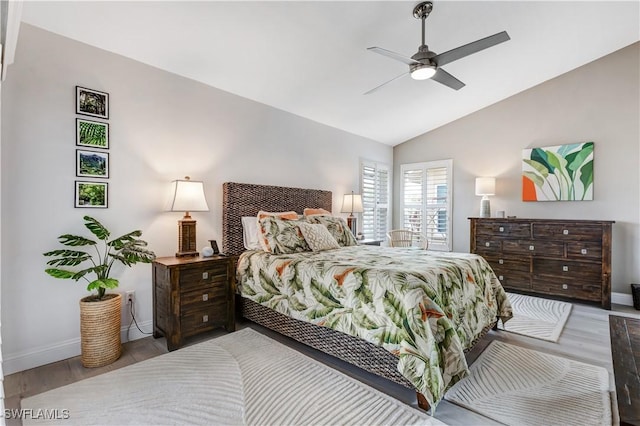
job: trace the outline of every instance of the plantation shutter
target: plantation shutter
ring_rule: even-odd
[[[370,162],[361,162],[361,192],[363,203],[362,224],[362,232],[367,239],[385,239],[388,230],[390,209],[389,210],[390,190],[390,174],[388,165]]]
[[[405,164],[401,166],[401,224],[402,228],[423,233],[429,241],[429,249],[450,251],[452,247],[451,233],[452,197],[451,191],[452,187],[452,160],[444,160],[424,163]]]

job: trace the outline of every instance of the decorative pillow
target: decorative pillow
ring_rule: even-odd
[[[326,226],[328,230],[340,246],[352,246],[357,245],[357,241],[351,231],[347,226],[346,221],[342,218],[333,216],[321,215],[317,215],[315,216],[310,216],[305,218],[308,223],[319,224]]]
[[[312,251],[301,233],[299,226],[304,220],[297,220],[297,213],[295,220],[282,219],[275,216],[265,216],[258,220],[258,230],[260,234],[260,245],[264,251],[275,254],[287,254],[306,251]]]
[[[247,250],[262,250],[262,247],[260,243],[260,235],[258,229],[257,217],[242,217],[243,234],[243,238],[244,246]]]
[[[331,215],[331,212],[321,208],[305,208],[303,212],[304,216],[325,215]]]
[[[259,211],[257,215],[257,219],[259,220],[265,217],[270,216],[274,216],[283,219],[289,219],[291,220],[298,219],[298,215],[295,211],[283,212],[275,212]]]
[[[324,225],[318,224],[300,223],[299,227],[305,239],[312,251],[319,251],[340,248],[339,244]]]

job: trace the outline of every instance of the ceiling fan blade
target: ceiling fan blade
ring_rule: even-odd
[[[399,61],[409,65],[419,64],[420,63],[412,59],[391,51],[382,48],[376,47],[370,47],[366,49],[368,50]]]
[[[439,68],[431,79],[436,81],[455,90],[458,90],[465,86],[465,84],[447,72],[440,68]]]
[[[392,79],[387,81],[376,87],[364,93],[364,95],[367,95],[372,93],[376,91],[386,85],[404,76],[409,74],[409,72],[408,71],[404,73],[397,76]]]
[[[435,56],[431,59],[439,66],[442,66],[454,61],[488,48],[509,40],[510,38],[507,32],[504,31],[476,41],[459,47]]]

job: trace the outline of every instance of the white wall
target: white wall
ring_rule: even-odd
[[[505,210],[507,215],[534,218],[614,220],[612,260],[612,288],[614,292],[630,293],[630,283],[640,282],[640,205],[639,200],[640,170],[640,42],[614,53],[470,115],[394,147],[394,187],[395,195],[394,214],[395,226],[399,225],[400,164],[451,158],[454,164],[453,187],[453,250],[469,252],[469,226],[467,217],[479,215],[480,198],[474,195],[475,176],[496,176],[496,195],[491,200],[492,211]],[[524,148],[594,141],[594,200],[585,202],[521,202],[521,155]]]
[[[210,213],[191,213],[198,222],[198,248],[204,247],[209,239],[221,239],[222,182],[229,181],[325,189],[334,191],[334,211],[340,211],[339,201],[345,191],[357,190],[360,157],[392,164],[392,148],[228,93],[53,34],[22,23],[15,62],[2,90],[2,257],[2,330],[5,371],[9,373],[79,354],[79,299],[87,294],[84,284],[50,278],[43,271],[46,263],[42,253],[57,247],[56,238],[63,233],[83,233],[82,216],[89,213],[102,221],[115,235],[139,228],[158,256],[173,255],[177,249],[177,221],[182,214],[162,211],[170,181],[187,175],[204,182]],[[75,169],[75,85],[110,93],[110,150],[109,209],[73,209]],[[136,290],[138,318],[151,331],[152,308],[150,264],[116,271],[121,290]]]

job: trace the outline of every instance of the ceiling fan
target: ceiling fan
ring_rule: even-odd
[[[509,40],[511,39],[505,30],[501,32],[440,54],[432,52],[425,43],[425,21],[434,7],[431,1],[426,1],[416,5],[413,10],[413,16],[422,21],[422,44],[418,47],[418,52],[409,58],[397,53],[378,47],[369,47],[368,50],[402,62],[410,66],[408,71],[366,92],[365,95],[372,93],[389,83],[408,74],[415,80],[432,79],[455,90],[460,89],[466,85],[440,67],[454,61]]]

